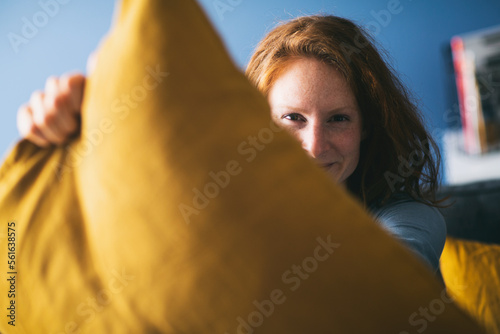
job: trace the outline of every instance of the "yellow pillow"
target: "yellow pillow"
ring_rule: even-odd
[[[481,242],[469,241],[448,237],[445,246],[441,259],[440,265],[443,278],[445,282],[449,293],[459,305],[481,324],[486,328],[488,333],[495,334],[500,333],[500,294],[499,290],[500,274],[500,245],[479,243]]]
[[[0,279],[0,307],[5,314],[13,301],[15,328],[2,316],[0,331],[7,333],[225,333],[408,333],[426,329],[426,333],[481,333],[474,323],[446,299],[441,285],[418,259],[379,228],[360,206],[308,159],[297,142],[271,124],[267,102],[232,64],[222,44],[194,0],[124,0],[116,24],[99,51],[96,70],[88,82],[82,117],[82,136],[65,147],[42,150],[22,141],[14,150],[1,168],[0,219],[5,233],[9,222],[15,223],[15,265],[8,269],[7,233],[0,240],[4,276],[13,271],[15,296],[5,298],[10,286],[8,279]]]

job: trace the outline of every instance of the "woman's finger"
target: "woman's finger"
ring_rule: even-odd
[[[66,77],[64,76],[52,82],[46,84],[51,85],[45,89],[49,89],[46,93],[45,100],[45,104],[48,110],[52,110],[57,117],[56,120],[61,127],[63,128],[65,137],[68,137],[77,131],[79,123],[75,114],[73,103],[73,98],[71,90],[68,90],[68,85]]]
[[[59,144],[63,142],[65,137],[64,132],[57,123],[57,115],[53,109],[48,113],[44,103],[44,98],[45,96],[43,92],[37,91],[32,94],[29,102],[33,117],[34,124],[44,137],[52,143]]]
[[[60,85],[60,80],[56,77],[50,77],[46,82],[45,91],[45,95],[43,99],[45,111],[46,114],[55,114],[54,122],[57,123],[57,128],[63,131],[60,135],[67,136],[74,131],[75,131],[76,123],[70,109],[71,104],[70,97],[64,94],[59,87]]]
[[[85,83],[85,78],[82,74],[76,73],[71,74],[66,74],[62,76],[59,81],[59,87],[60,91],[67,95],[69,99],[70,105],[70,110],[72,114],[80,114],[83,100],[84,89]]]
[[[37,128],[34,123],[31,108],[26,104],[21,106],[17,114],[17,123],[18,129],[22,137],[32,142],[38,146],[42,147],[46,147],[50,145],[50,143]]]

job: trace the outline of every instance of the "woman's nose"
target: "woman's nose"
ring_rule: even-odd
[[[322,157],[328,151],[330,147],[328,137],[326,131],[319,126],[308,126],[301,134],[301,139],[303,148],[308,152],[311,157],[316,159]]]

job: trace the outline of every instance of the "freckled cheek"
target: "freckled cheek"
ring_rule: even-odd
[[[355,157],[359,155],[360,143],[360,132],[356,129],[347,129],[343,131],[331,134],[331,141],[332,143],[340,154],[345,157]]]

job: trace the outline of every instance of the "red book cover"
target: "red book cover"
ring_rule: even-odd
[[[457,36],[452,38],[451,43],[457,88],[462,125],[462,129],[464,141],[464,149],[469,154],[478,154],[484,152],[485,148],[481,139],[481,128],[484,128],[481,116],[481,102],[478,97],[478,93],[475,75],[474,55],[472,52],[465,49],[464,42],[461,37]]]

